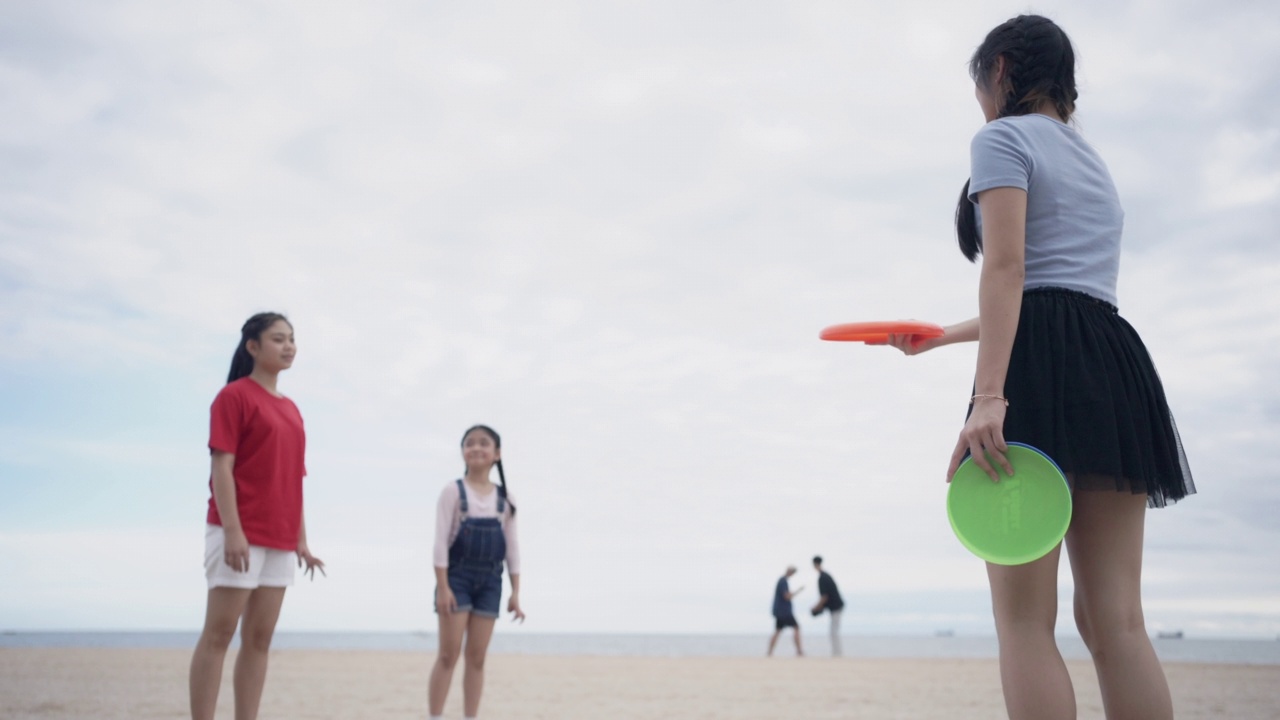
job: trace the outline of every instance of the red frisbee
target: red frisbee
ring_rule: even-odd
[[[886,343],[890,334],[912,335],[920,339],[939,337],[944,334],[944,329],[937,324],[913,321],[873,321],[832,325],[822,330],[819,336],[821,340],[872,343]]]

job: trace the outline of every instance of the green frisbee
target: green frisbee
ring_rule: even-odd
[[[1006,455],[1015,472],[1010,477],[996,464],[1001,480],[996,484],[971,458],[966,458],[952,478],[947,497],[947,511],[952,529],[962,544],[979,558],[999,565],[1017,565],[1032,562],[1047,554],[1062,541],[1070,522],[1072,509],[1071,492],[1062,470],[1044,453],[1028,445],[1010,442]]]

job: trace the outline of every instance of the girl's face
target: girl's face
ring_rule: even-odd
[[[463,441],[461,450],[465,464],[469,467],[483,468],[490,468],[500,457],[500,451],[496,446],[492,438],[482,430],[474,430],[467,434]]]
[[[254,366],[268,372],[278,373],[283,370],[290,368],[296,354],[296,348],[293,329],[285,320],[278,320],[261,333],[259,340],[248,340],[245,347],[254,360]]]

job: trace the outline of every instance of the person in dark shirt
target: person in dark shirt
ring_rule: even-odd
[[[833,656],[839,657],[842,653],[840,634],[840,625],[844,603],[834,579],[822,569],[822,556],[814,556],[813,565],[818,574],[818,590],[820,597],[818,602],[811,610],[813,616],[817,616],[825,611],[830,613],[830,639]]]
[[[795,566],[788,566],[784,575],[777,582],[774,595],[772,613],[775,619],[775,631],[770,640],[768,651],[768,656],[772,655],[779,637],[784,629],[788,627],[793,628],[797,656],[803,656],[800,634],[797,621],[794,615],[792,607],[792,598],[804,588],[800,586],[794,590],[789,589],[788,578],[795,574],[796,570]]]

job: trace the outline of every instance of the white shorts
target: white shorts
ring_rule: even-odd
[[[245,572],[236,572],[225,561],[225,532],[223,527],[209,524],[206,530],[205,571],[209,588],[224,587],[251,589],[262,587],[287,587],[293,584],[296,566],[295,552],[249,545],[249,569]]]

